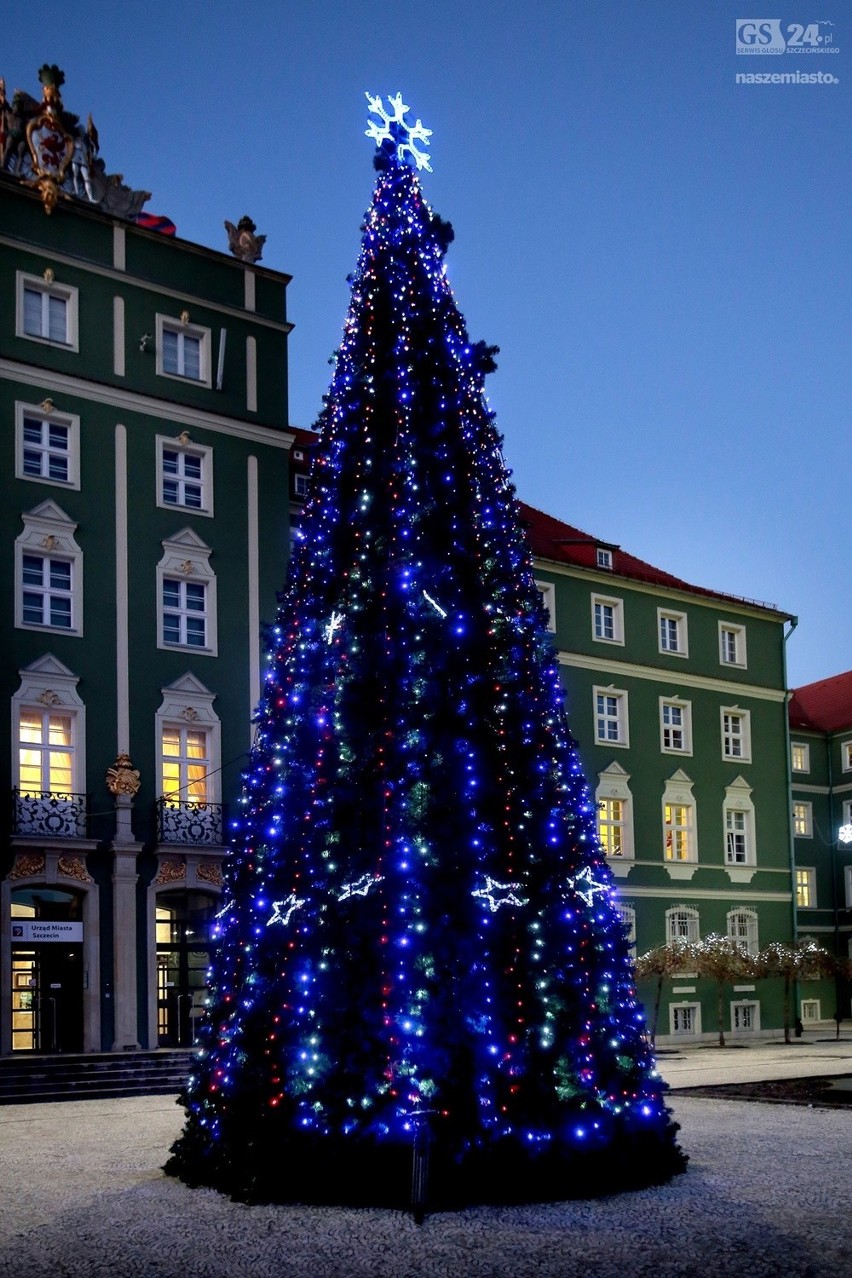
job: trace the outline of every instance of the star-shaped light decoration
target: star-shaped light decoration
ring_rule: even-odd
[[[366,91],[370,112],[380,116],[382,124],[370,120],[366,133],[379,147],[385,140],[392,140],[396,145],[397,157],[402,161],[408,153],[418,169],[424,168],[431,173],[431,167],[428,154],[417,147],[418,141],[428,145],[432,130],[426,129],[419,118],[414,125],[408,124],[404,118],[410,108],[403,103],[401,92],[387,98],[393,114],[389,115],[385,110],[380,96],[373,96]]]
[[[595,893],[605,897],[609,892],[609,885],[593,880],[591,867],[586,866],[575,876],[566,880],[567,887],[574,892],[591,908],[594,904]]]
[[[480,898],[486,901],[491,912],[496,912],[502,905],[516,906],[520,907],[528,904],[528,898],[517,896],[514,883],[503,883],[493,879],[490,875],[486,875],[485,887],[472,891],[471,895],[476,898]]]
[[[371,889],[383,880],[384,876],[365,873],[355,880],[344,885],[337,899],[343,901],[357,895],[366,897]]]
[[[840,827],[838,831],[838,836],[841,842],[845,844],[852,843],[852,823],[847,823]]]
[[[267,926],[277,923],[288,926],[292,914],[306,903],[305,898],[298,898],[295,893],[291,893],[285,900],[273,902],[273,913],[267,921]]]

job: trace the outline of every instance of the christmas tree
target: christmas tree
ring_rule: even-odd
[[[229,863],[201,1045],[182,1101],[188,1117],[166,1171],[248,1201],[364,1203],[415,1207],[434,1206],[563,1198],[664,1182],[685,1166],[636,1002],[628,944],[596,835],[595,811],[568,726],[556,658],[484,383],[497,348],[471,342],[447,280],[443,256],[453,233],[423,198],[416,169],[428,167],[428,129],[407,123],[401,95],[383,101],[369,96],[377,178],[311,472],[311,492],[268,644],[268,673]]]

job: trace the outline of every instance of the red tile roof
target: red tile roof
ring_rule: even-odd
[[[844,673],[803,686],[794,690],[789,704],[789,719],[791,727],[820,731],[828,733],[852,727],[852,671]]]
[[[694,594],[739,604],[745,603],[774,612],[779,611],[775,606],[693,585],[673,575],[655,567],[604,540],[599,539],[519,501],[521,519],[526,523],[527,540],[534,557],[591,569],[597,569],[597,548],[611,550],[612,568],[603,570],[614,575]]]

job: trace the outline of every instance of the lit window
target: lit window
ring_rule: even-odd
[[[727,934],[740,948],[750,955],[756,955],[759,949],[758,938],[758,917],[755,911],[750,909],[742,909],[729,912],[727,916]]]
[[[602,596],[592,595],[592,631],[595,641],[617,644],[624,644],[623,609],[622,600]]]
[[[625,805],[621,799],[603,799],[599,804],[598,819],[598,834],[604,854],[609,857],[621,857],[623,853],[623,834],[625,823]]]
[[[18,336],[74,350],[78,350],[77,325],[77,289],[55,283],[53,280],[24,275],[19,272],[17,276],[17,296],[16,331]]]
[[[800,772],[805,772],[809,771],[809,745],[805,743],[793,742],[791,746],[791,766],[793,771]]]
[[[720,662],[723,664],[744,667],[746,666],[746,634],[745,627],[725,622],[719,622]]]
[[[816,885],[814,868],[801,868],[797,867],[795,872],[796,894],[796,903],[798,908],[816,908]]]
[[[691,753],[691,707],[689,703],[676,700],[660,699],[661,748],[664,752],[679,753]]]
[[[22,708],[19,712],[18,781],[20,792],[32,794],[53,793],[70,794],[73,789],[73,716],[68,713]]]
[[[794,831],[795,837],[813,837],[812,817],[812,802],[795,801],[792,808]]]
[[[748,712],[732,708],[722,708],[721,714],[722,752],[723,758],[744,762],[750,762],[751,758],[750,737],[750,716]]]
[[[208,774],[210,770],[208,730],[178,725],[165,724],[162,728],[161,743],[161,792],[164,798],[175,803],[208,803]]]
[[[16,407],[16,474],[18,478],[44,483],[78,488],[79,418],[55,413],[49,408],[43,409],[18,403]]]
[[[157,438],[158,492],[157,504],[166,508],[182,508],[195,513],[209,515],[213,514],[212,491],[212,448],[189,443],[188,436],[185,434],[177,439]]]
[[[201,383],[207,386],[211,385],[210,362],[210,330],[158,315],[157,320],[157,370],[159,374]]]
[[[685,614],[658,610],[659,644],[659,650],[664,653],[685,656],[687,655],[687,620]]]
[[[595,704],[595,725],[596,743],[601,744],[624,746],[628,745],[627,716],[627,696],[625,692],[612,689],[596,689],[594,690]]]
[[[698,910],[692,907],[682,906],[677,906],[666,911],[666,931],[667,941],[686,941],[690,943],[697,943],[700,939]]]
[[[165,578],[162,583],[162,636],[164,644],[203,648],[207,647],[207,603],[205,583]]]
[[[602,850],[607,857],[620,861],[634,856],[632,798],[629,786],[630,777],[618,763],[613,762],[598,774],[599,783],[595,792],[598,834]]]
[[[687,862],[695,859],[694,844],[694,824],[692,807],[686,804],[665,803],[664,810],[665,844],[664,853],[666,861]]]

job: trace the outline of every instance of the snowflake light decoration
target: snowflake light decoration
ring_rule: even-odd
[[[519,897],[514,889],[515,885],[511,883],[502,883],[493,879],[490,875],[485,875],[486,883],[484,888],[472,891],[471,895],[475,898],[481,898],[486,901],[491,912],[495,912],[503,905],[516,906],[520,907],[528,904],[528,898]]]
[[[846,844],[852,843],[852,823],[843,824],[839,829],[838,834],[840,841]]]
[[[418,148],[417,143],[421,142],[428,146],[432,131],[425,128],[419,118],[414,125],[408,124],[404,118],[410,108],[403,103],[401,92],[387,98],[393,114],[388,114],[383,106],[381,97],[366,93],[370,111],[381,118],[381,123],[370,121],[365,135],[375,140],[377,146],[381,146],[384,141],[389,140],[395,143],[397,157],[402,161],[408,154],[418,169],[424,168],[431,173],[431,167],[428,154]]]
[[[567,887],[573,891],[591,908],[594,904],[594,894],[599,894],[603,897],[609,893],[609,885],[593,880],[591,868],[587,866],[575,876],[567,880]],[[579,886],[582,882],[587,886]]]

